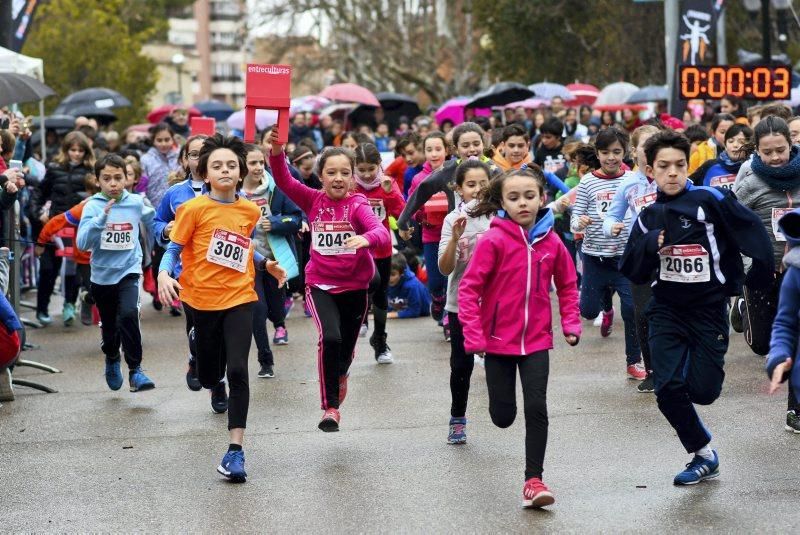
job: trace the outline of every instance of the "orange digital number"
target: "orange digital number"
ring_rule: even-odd
[[[700,78],[698,69],[695,67],[683,67],[681,73],[681,94],[683,98],[688,99],[698,98],[700,92]]]
[[[791,94],[791,75],[789,69],[784,67],[774,69],[774,74],[772,92],[772,98],[777,99],[789,99]]]
[[[769,68],[765,67],[758,67],[753,70],[752,81],[752,93],[755,98],[760,99],[766,99],[770,97],[771,91],[771,73]]]
[[[719,99],[723,97],[726,93],[726,77],[725,68],[721,67],[713,67],[708,70],[707,77],[707,93],[710,98]]]
[[[735,67],[729,67],[727,71],[727,93],[737,97],[742,97],[745,93],[745,73],[743,68],[737,66]]]

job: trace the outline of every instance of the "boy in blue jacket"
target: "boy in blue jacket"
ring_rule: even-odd
[[[392,258],[388,292],[389,304],[389,312],[386,318],[395,319],[416,318],[430,315],[431,298],[426,287],[411,271],[404,256],[400,254],[394,254]]]
[[[141,371],[142,343],[139,322],[139,279],[142,274],[142,251],[139,239],[139,224],[152,225],[154,210],[145,205],[141,196],[127,192],[125,188],[126,162],[116,154],[109,154],[98,161],[94,167],[101,191],[90,198],[85,207],[78,227],[77,238],[77,247],[92,253],[91,291],[102,320],[102,340],[101,347],[106,359],[105,378],[110,389],[117,390],[122,387],[123,379],[120,368],[120,344],[123,349],[129,372],[130,391],[135,392],[155,388],[154,383]]]
[[[800,308],[800,246],[800,209],[796,209],[779,219],[779,228],[791,248],[782,260],[786,268],[780,291],[777,314],[773,323],[769,352],[766,363],[766,371],[771,380],[770,393],[774,393],[781,382],[789,380],[788,404],[785,430],[798,433],[800,418],[800,366],[796,366],[798,347],[798,337],[800,337],[800,318],[797,313]]]
[[[719,475],[719,458],[717,452],[710,448],[711,436],[695,410],[695,404],[710,405],[719,397],[724,379],[724,357],[728,347],[727,309],[729,296],[737,295],[745,278],[740,253],[753,258],[752,267],[747,276],[747,286],[768,287],[774,275],[772,246],[764,226],[757,215],[739,203],[729,191],[710,187],[694,186],[687,181],[690,141],[682,135],[668,129],[654,135],[644,144],[647,161],[646,174],[653,177],[658,187],[656,201],[642,210],[633,226],[620,266],[621,271],[636,285],[652,280],[653,295],[646,312],[649,323],[649,337],[656,397],[659,409],[673,427],[686,450],[694,457],[674,479],[674,485],[691,485]]]

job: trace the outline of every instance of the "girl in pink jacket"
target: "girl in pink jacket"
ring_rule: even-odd
[[[575,269],[567,250],[552,228],[554,219],[550,209],[545,208],[545,178],[539,168],[509,171],[494,181],[470,214],[474,217],[497,213],[488,230],[478,242],[459,287],[459,319],[463,325],[464,346],[467,353],[485,353],[485,368],[491,420],[500,428],[512,425],[516,415],[516,377],[518,368],[523,390],[526,427],[526,462],[523,507],[541,507],[554,503],[553,495],[542,481],[543,462],[546,448],[548,425],[546,394],[549,369],[549,349],[553,348],[552,322],[549,289],[553,278],[559,301],[562,332],[570,346],[578,343],[581,332]]]
[[[367,309],[367,288],[376,270],[370,251],[390,246],[390,234],[374,214],[366,196],[351,192],[355,162],[351,152],[342,148],[328,148],[319,155],[317,171],[323,186],[321,191],[305,186],[291,176],[283,152],[283,145],[278,140],[278,129],[274,128],[270,137],[272,145],[269,162],[277,187],[296,203],[307,216],[312,234],[310,259],[306,267],[306,300],[319,333],[318,366],[323,415],[318,427],[325,432],[338,431],[340,418],[339,408],[347,393],[347,381],[361,324]]]

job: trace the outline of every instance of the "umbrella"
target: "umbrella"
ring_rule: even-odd
[[[572,94],[574,98],[571,100],[566,102],[566,104],[572,106],[587,105],[591,106],[597,98],[600,92],[598,88],[590,84],[585,84],[576,82],[576,83],[567,85],[566,87]]]
[[[71,94],[61,101],[55,111],[56,114],[71,114],[74,108],[80,106],[91,105],[100,108],[118,108],[131,106],[130,100],[118,92],[111,89],[99,87],[101,88],[89,88]]]
[[[603,88],[595,101],[595,105],[606,105],[625,104],[630,96],[639,90],[638,86],[625,82],[615,82]]]
[[[45,85],[34,78],[26,75],[13,73],[0,73],[0,106],[5,106],[11,104],[38,101],[55,94],[51,88]]]
[[[276,110],[261,109],[257,109],[255,117],[256,126],[257,130],[263,130],[267,127],[277,123],[278,113]],[[227,125],[232,129],[244,131],[245,122],[245,110],[239,110],[230,115],[227,119]]]
[[[195,103],[194,108],[198,110],[204,116],[213,118],[218,121],[224,121],[235,111],[228,103],[218,100],[211,99],[213,100],[207,100]]]
[[[549,105],[550,101],[546,99],[536,98],[531,98],[526,100],[510,103],[502,107],[505,109],[515,109],[521,107],[527,109],[537,109],[543,106]]]
[[[416,101],[413,97],[403,94],[395,93],[377,93],[376,96],[384,113],[384,119],[388,124],[391,131],[397,129],[399,125],[401,116],[412,120],[422,113]],[[377,107],[362,104],[351,111],[348,117],[352,125],[369,124],[373,129],[377,127],[376,113]]]
[[[627,103],[632,104],[644,103],[660,101],[669,99],[668,92],[668,87],[665,85],[650,85],[642,88],[630,95],[627,100]]]
[[[441,125],[444,121],[451,121],[455,126],[464,122],[464,111],[470,101],[470,97],[456,97],[447,101],[440,106],[435,115],[437,123]],[[491,116],[492,112],[490,108],[479,108],[474,110],[476,116]]]
[[[81,105],[73,108],[71,112],[76,117],[82,116],[94,118],[101,124],[105,125],[117,121],[117,116],[109,108],[99,108],[93,105]]]
[[[555,97],[560,97],[565,101],[570,101],[574,99],[574,96],[566,86],[559,84],[548,82],[541,82],[527,86],[540,98],[550,100]]]
[[[45,128],[48,129],[68,131],[72,130],[74,127],[75,116],[61,114],[58,114],[45,117]],[[39,128],[41,119],[37,117],[33,119],[33,127]]]
[[[180,105],[173,105],[163,105],[155,108],[148,113],[147,120],[152,124],[156,124],[162,121],[176,109],[188,109],[189,117],[199,117],[203,115],[196,107],[188,107]]]
[[[319,93],[319,96],[332,100],[346,102],[351,102],[376,106],[380,105],[379,101],[371,91],[361,86],[350,83],[340,83],[329,86]]]
[[[132,131],[145,133],[149,133],[153,125],[149,123],[141,123],[139,124],[132,125],[127,128],[128,131]]]
[[[330,104],[330,100],[326,98],[314,95],[310,95],[308,96],[299,97],[291,99],[290,110],[290,116],[293,116],[298,113],[318,113],[323,109]]]
[[[466,107],[475,108],[483,108],[497,106],[502,106],[509,103],[523,100],[535,96],[535,93],[524,85],[514,82],[501,82],[495,84],[484,90],[474,95]]]

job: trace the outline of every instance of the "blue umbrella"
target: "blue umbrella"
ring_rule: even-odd
[[[234,113],[234,109],[228,104],[222,101],[212,99],[195,103],[194,107],[201,112],[203,116],[210,117],[218,121],[226,121],[230,115]]]
[[[668,89],[666,85],[650,85],[642,88],[630,95],[625,103],[632,104],[655,102],[669,99],[668,93]]]
[[[560,97],[566,101],[572,101],[575,97],[566,86],[560,84],[547,82],[541,82],[527,86],[535,93],[537,98],[549,100],[555,97]]]

